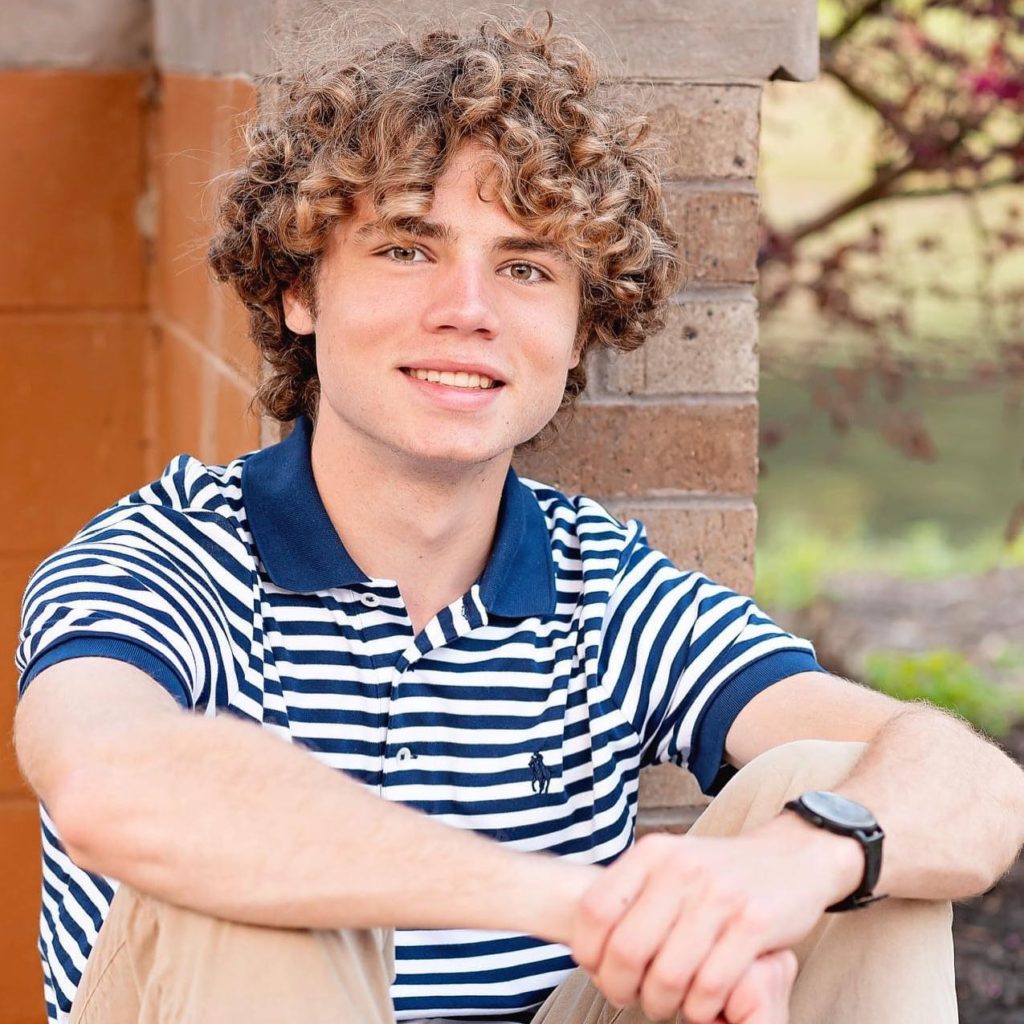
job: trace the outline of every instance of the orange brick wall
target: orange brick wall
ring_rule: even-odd
[[[11,723],[17,679],[13,663],[22,591],[32,569],[102,508],[155,476],[169,457],[186,450],[208,461],[222,461],[259,446],[259,420],[246,411],[259,367],[240,304],[209,277],[203,261],[215,203],[215,188],[206,184],[231,164],[237,117],[253,103],[253,89],[241,81],[168,75],[158,86],[143,72],[8,71],[0,74],[0,129],[8,156],[0,170],[0,220],[9,243],[0,250],[0,345],[6,388],[5,426],[0,447],[0,627],[8,649],[0,671],[0,721]],[[37,808],[18,775],[6,724],[0,746],[0,1024],[38,1024],[45,1019],[35,941],[40,900]]]
[[[8,736],[17,683],[13,661],[22,589],[32,568],[112,499],[138,486],[144,471],[144,370],[149,338],[143,241],[136,223],[136,210],[144,189],[145,147],[144,77],[134,72],[107,73],[8,71],[0,73],[0,133],[5,141],[5,159],[0,167],[0,216],[6,243],[0,250],[0,344],[5,392],[5,412],[0,454],[0,624],[7,652],[0,665],[0,718],[4,723],[0,768],[0,1024],[35,1024],[45,1019],[35,939],[39,904],[38,829],[36,809],[17,773]]]
[[[237,163],[241,122],[256,100],[252,86],[241,80],[168,74],[162,78],[154,125],[152,179],[156,204],[156,244],[151,293],[155,348],[155,384],[154,461],[149,470],[154,476],[171,456],[186,451],[208,462],[224,461],[259,446],[259,418],[248,411],[259,367],[256,350],[247,339],[247,317],[234,295],[212,280],[204,258],[213,227],[217,193],[217,177]]]

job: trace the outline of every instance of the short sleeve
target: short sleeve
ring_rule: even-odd
[[[728,771],[724,763],[725,739],[735,718],[753,697],[778,681],[801,672],[822,671],[810,643],[782,629],[758,608],[753,600],[716,583],[700,573],[678,569],[665,555],[649,547],[642,525],[632,520],[628,525],[630,535],[620,563],[604,618],[598,673],[642,739],[644,765],[672,762],[689,768],[705,793],[714,793]]]
[[[107,657],[127,662],[147,673],[185,709],[205,705],[224,657],[224,617],[199,551],[185,542],[188,524],[183,515],[156,508],[113,509],[40,565],[29,580],[22,605],[22,625],[15,661],[20,672],[19,697],[43,669],[63,660],[80,657]]]

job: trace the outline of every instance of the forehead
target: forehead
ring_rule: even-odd
[[[458,215],[462,207],[474,218],[484,217],[523,229],[521,225],[501,195],[493,158],[480,144],[463,144],[456,151],[433,184],[428,207],[414,213],[411,208],[406,216],[386,218],[409,225],[417,221],[440,221],[451,215]],[[352,218],[359,226],[380,219],[368,192],[364,191],[354,198]]]
[[[356,197],[345,234],[355,243],[372,242],[398,234],[456,244],[464,241],[485,244],[494,250],[543,252],[568,265],[570,261],[564,248],[546,233],[527,226],[510,211],[499,192],[498,178],[491,155],[481,146],[463,145],[434,184],[433,198],[425,212],[401,216],[382,217],[365,192]]]

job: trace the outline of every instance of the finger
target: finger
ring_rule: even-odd
[[[663,945],[680,916],[686,914],[687,898],[673,875],[660,872],[652,875],[642,891],[611,931],[596,970],[592,974],[595,985],[615,1006],[624,1007],[636,1003],[649,965]]]
[[[782,950],[759,957],[743,976],[730,996],[725,1008],[724,1019],[730,1024],[787,1024],[789,1017],[789,1003],[794,981],[797,973],[797,959],[791,950]]]
[[[767,952],[768,928],[747,910],[734,915],[718,936],[717,940],[695,974],[683,1003],[684,1016],[698,1024],[712,1020],[723,1011],[726,1001],[746,971],[760,955]]]
[[[640,1002],[646,1016],[655,1021],[673,1017],[681,1007],[695,975],[729,921],[733,910],[731,905],[709,904],[705,890],[691,890],[691,896],[681,908],[675,924],[648,967],[641,986]]]
[[[600,963],[609,934],[642,891],[649,875],[651,860],[645,853],[651,844],[645,844],[643,848],[638,844],[603,872],[601,876],[587,891],[581,900],[577,927],[574,934],[571,949],[574,959],[584,970],[593,973]]]

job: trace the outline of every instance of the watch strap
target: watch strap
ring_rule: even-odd
[[[825,913],[833,913],[859,909],[886,898],[886,894],[875,895],[874,891],[881,869],[883,830],[875,823],[874,828],[866,829],[843,825],[814,811],[798,798],[785,803],[785,809],[793,811],[809,823],[838,835],[856,839],[861,846],[865,860],[864,871],[859,885],[849,896],[827,907]]]

